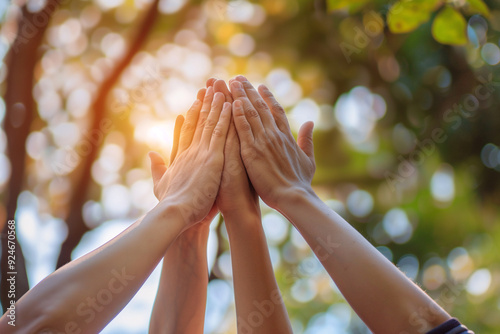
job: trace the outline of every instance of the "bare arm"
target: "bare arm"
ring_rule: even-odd
[[[215,205],[205,219],[201,222],[185,231],[172,243],[164,257],[162,271],[158,290],[152,313],[149,332],[154,334],[167,333],[203,333],[206,303],[208,278],[207,255],[207,245],[210,223],[217,212]],[[172,153],[170,159],[170,166],[173,162],[177,154],[183,119],[180,115],[176,121],[174,133],[174,141]],[[209,110],[213,99],[213,90],[201,89],[198,94],[198,99],[204,101],[202,109]],[[153,180],[160,180],[164,172],[164,168],[152,168]],[[156,162],[153,166],[160,166],[165,163],[158,154],[151,154],[152,161]],[[198,127],[205,119],[201,116],[198,120]],[[203,110],[201,115],[207,115]]]
[[[293,138],[284,111],[265,86],[260,86],[258,93],[244,77],[238,77],[231,85],[231,92],[237,101],[233,104],[233,116],[241,143],[242,158],[251,181],[257,192],[267,204],[283,213],[302,234],[352,307],[374,333],[422,333],[448,320],[450,316],[381,254],[376,249],[342,218],[326,206],[316,195],[312,189],[311,183],[315,168],[312,140],[313,123],[308,122],[300,129],[297,142]]]
[[[238,333],[292,333],[288,315],[279,290],[271,263],[268,247],[262,226],[258,197],[250,184],[240,156],[239,143],[235,127],[231,126],[225,148],[225,161],[222,183],[216,203],[224,217],[230,243],[236,306]],[[232,102],[232,98],[225,84],[221,79],[213,83],[216,91],[224,92],[227,100]]]
[[[11,327],[5,314],[0,320],[0,333],[38,333],[42,331],[70,333],[95,333],[100,331],[129,301],[157,264],[175,238],[186,229],[201,221],[209,212],[215,200],[223,167],[223,151],[230,120],[230,105],[225,105],[221,114],[222,105],[218,108],[212,108],[210,115],[214,121],[206,123],[204,128],[196,127],[196,123],[202,102],[197,102],[189,111],[184,125],[186,130],[180,139],[178,157],[174,163],[158,182],[157,195],[161,200],[159,204],[142,219],[111,241],[85,256],[66,265],[49,276],[22,297],[16,304],[17,326]],[[194,201],[196,195],[198,200]]]
[[[154,334],[167,333],[203,333],[206,303],[208,277],[207,258],[206,250],[209,231],[209,222],[193,227],[181,234],[169,248],[164,258],[160,282],[152,314],[149,332]]]

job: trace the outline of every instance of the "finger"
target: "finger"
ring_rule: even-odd
[[[313,133],[314,123],[310,121],[305,123],[304,123],[299,130],[297,140],[298,145],[302,150],[310,159],[314,160],[314,152],[313,137]]]
[[[157,184],[160,180],[167,169],[167,167],[161,155],[156,152],[151,151],[150,153],[149,151],[149,156],[151,163],[151,168],[152,176],[154,184]]]
[[[229,142],[231,143],[226,143],[226,147],[232,147],[233,145],[237,147],[239,153],[239,141],[235,126],[234,122],[231,122],[228,132],[228,136],[227,137]]]
[[[275,129],[277,128],[276,123],[272,114],[268,106],[257,91],[249,81],[245,77],[240,75],[235,78],[237,81],[241,82],[250,101],[258,112],[263,124],[265,128],[270,128]]]
[[[178,115],[176,119],[174,129],[174,137],[172,149],[170,157],[169,165],[171,165],[175,159],[178,149],[180,139],[181,131],[184,122],[184,118],[182,115]]]
[[[187,113],[181,129],[181,133],[179,141],[178,152],[179,153],[183,151],[189,147],[192,141],[194,133],[195,133],[196,127],[198,121],[199,115],[202,105],[202,100],[197,99],[193,104]]]
[[[225,149],[224,154],[225,154],[225,158],[235,159],[236,158],[240,159],[240,146],[234,122],[230,122],[227,138],[225,145]]]
[[[271,91],[264,85],[260,85],[258,89],[260,94],[261,95],[271,111],[277,125],[280,130],[284,133],[291,135],[291,131],[286,114],[282,106],[278,102],[275,98]]]
[[[218,91],[214,96],[212,104],[210,113],[204,127],[202,136],[201,141],[207,148],[210,146],[210,139],[219,120],[225,99],[224,95]]]
[[[209,78],[206,83],[206,86],[207,88],[211,86],[214,86],[214,83],[218,80],[215,78]]]
[[[200,99],[198,100],[203,101],[206,93],[206,89],[204,88],[203,88],[199,90],[197,94],[197,99]]]
[[[223,93],[225,97],[225,101],[231,103],[233,102],[233,98],[224,80],[216,80],[213,85],[214,89],[215,92],[219,92]]]
[[[228,131],[231,120],[231,114],[232,106],[230,102],[225,102],[224,104],[217,123],[211,135],[210,150],[218,152],[224,152],[224,149]]]
[[[233,118],[235,126],[241,145],[249,145],[254,142],[254,138],[251,127],[246,118],[244,114],[242,101],[237,100],[233,102]]]
[[[252,133],[256,136],[264,132],[264,127],[260,118],[259,114],[250,101],[245,91],[241,82],[234,80],[231,84],[231,91],[232,95],[235,100],[239,100],[242,104],[242,108],[244,115],[251,127]]]
[[[211,87],[207,88],[203,102],[203,105],[201,109],[195,133],[193,137],[193,142],[198,142],[201,138],[204,129],[205,123],[207,119],[210,112],[213,99],[214,95],[213,89],[214,88]]]

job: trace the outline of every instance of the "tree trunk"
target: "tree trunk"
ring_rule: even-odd
[[[91,127],[88,132],[90,134],[98,134],[98,140],[93,140],[88,142],[90,148],[88,152],[77,170],[79,176],[74,189],[69,207],[69,215],[66,221],[68,228],[68,236],[61,248],[56,269],[71,261],[71,253],[80,241],[83,235],[88,229],[84,222],[82,210],[87,197],[88,189],[92,182],[91,175],[91,168],[97,156],[106,133],[102,133],[103,131],[106,112],[106,103],[109,93],[120,77],[122,73],[130,63],[135,55],[141,48],[152,29],[158,15],[158,6],[159,0],[155,0],[146,14],[141,23],[129,49],[110,75],[102,84],[92,106],[93,118]]]
[[[53,13],[59,4],[56,0],[49,0],[44,8],[36,13],[31,13],[23,6],[21,19],[18,25],[18,33],[12,45],[6,58],[8,72],[6,80],[5,103],[6,104],[5,131],[7,139],[7,151],[11,166],[11,174],[8,185],[7,196],[7,220],[14,220],[17,207],[17,200],[23,186],[25,169],[26,147],[26,140],[29,133],[33,117],[37,114],[36,107],[32,94],[34,83],[33,75],[35,66],[39,58],[37,52],[51,17]],[[0,298],[4,311],[9,307],[11,300],[17,301],[29,288],[24,259],[21,247],[17,242],[17,238],[13,240],[15,247],[15,266],[11,268],[8,264],[9,258],[7,236],[9,224],[4,224],[2,234],[2,250],[1,267],[2,277]],[[10,284],[6,279],[12,276],[9,272],[15,272],[15,291],[14,298],[9,297]]]

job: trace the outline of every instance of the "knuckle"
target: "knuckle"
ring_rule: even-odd
[[[205,117],[201,118],[200,116],[199,122],[199,126],[202,128],[204,128],[207,122],[207,118]]]
[[[249,123],[246,122],[242,124],[241,129],[246,132],[247,132],[251,131],[251,127]]]
[[[267,104],[263,101],[265,100],[259,99],[257,99],[254,103],[256,108],[263,110],[264,110],[268,109]]]
[[[264,90],[263,93],[264,96],[268,98],[272,98],[274,97],[271,91],[269,90]]]
[[[257,110],[249,106],[248,105],[245,109],[245,114],[249,116],[247,117],[254,118],[260,117],[259,116]]]
[[[193,131],[195,129],[196,125],[194,123],[190,121],[185,121],[183,125],[184,131]]]
[[[276,101],[275,100],[272,104],[272,108],[273,112],[280,114],[284,114],[285,112],[282,106]]]
[[[209,128],[213,128],[217,125],[217,121],[213,119],[209,119],[211,118],[207,119],[205,123],[205,127]]]
[[[217,138],[221,137],[223,136],[223,132],[221,128],[220,130],[220,127],[215,127],[212,133],[212,137]]]
[[[240,116],[240,117],[244,117],[239,119],[238,124],[239,129],[246,132],[247,131],[251,131],[251,127],[249,123],[247,122],[245,117],[244,116]]]

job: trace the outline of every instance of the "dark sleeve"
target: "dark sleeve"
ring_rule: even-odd
[[[427,334],[474,334],[473,332],[469,330],[456,319],[452,318],[444,323],[428,332]]]

